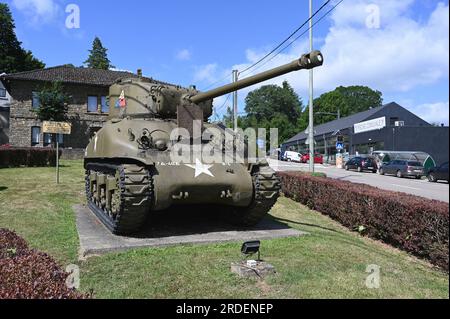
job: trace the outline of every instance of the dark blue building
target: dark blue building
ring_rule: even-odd
[[[347,152],[351,155],[360,154],[370,154],[374,151],[384,150],[389,151],[399,151],[424,152],[431,155],[438,165],[449,160],[449,127],[437,127],[430,124],[396,103],[390,103],[386,105],[320,125],[315,127],[315,150],[330,160],[334,160],[335,156],[339,151],[335,148],[338,136],[343,139],[344,147],[343,152]],[[283,143],[281,149],[282,153],[289,150],[305,153],[309,151],[309,147],[305,143],[308,135],[302,132]]]

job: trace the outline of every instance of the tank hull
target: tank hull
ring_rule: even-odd
[[[213,205],[220,208],[225,208],[232,221],[240,225],[254,225],[266,215],[279,197],[280,185],[275,173],[264,160],[253,164],[245,163],[235,163],[226,161],[210,164],[202,160],[202,148],[197,149],[192,144],[188,147],[191,161],[179,162],[173,160],[172,155],[173,147],[170,143],[170,131],[177,127],[173,121],[153,119],[130,119],[126,118],[119,121],[108,121],[105,125],[91,140],[87,148],[84,161],[86,172],[86,190],[88,205],[98,217],[113,233],[123,235],[137,232],[151,214],[164,210],[172,206],[185,206],[202,204]],[[151,141],[163,141],[169,145],[166,150],[144,149],[138,141],[143,131],[150,132]],[[215,143],[203,142],[203,147],[208,146],[213,150]],[[205,122],[204,126],[211,126]]]
[[[154,168],[153,180],[154,186],[154,201],[153,210],[163,210],[175,204],[189,205],[190,204],[212,204],[228,206],[246,207],[250,205],[253,199],[253,184],[251,176],[246,168],[240,164],[220,164],[208,165],[198,162],[191,164],[180,164],[156,165]]]

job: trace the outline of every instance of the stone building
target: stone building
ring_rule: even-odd
[[[57,81],[62,83],[64,92],[72,98],[68,108],[68,116],[72,125],[72,135],[59,136],[59,140],[62,147],[68,149],[84,149],[87,145],[91,136],[102,127],[106,120],[109,112],[109,105],[108,100],[109,86],[119,79],[137,77],[139,76],[129,72],[80,68],[68,66],[58,66],[50,68],[38,70],[5,75],[0,76],[0,79],[10,96],[9,133],[9,143],[15,147],[43,147],[50,146],[52,142],[52,136],[42,133],[42,123],[37,117],[33,110],[39,107],[40,103],[37,93],[50,83]],[[149,79],[156,83],[164,83],[156,81]]]

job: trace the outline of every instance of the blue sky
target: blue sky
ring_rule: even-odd
[[[94,36],[99,36],[108,49],[111,61],[119,69],[134,71],[142,67],[146,76],[183,85],[196,84],[200,89],[228,76],[234,68],[241,70],[263,56],[308,18],[308,1],[289,0],[276,2],[267,0],[253,1],[209,1],[203,0],[181,1],[155,1],[133,0],[124,1],[50,0],[8,0],[17,26],[16,32],[23,45],[49,66],[71,63],[81,65],[86,58]],[[345,0],[314,29],[315,48],[323,50],[326,64],[316,71],[316,95],[329,91],[340,85],[367,85],[383,92],[385,102],[396,101],[429,121],[448,124],[449,120],[449,10],[448,1],[415,0]],[[272,67],[288,62],[308,50],[308,38],[304,36],[265,66]],[[266,83],[280,84],[285,78],[293,85],[297,93],[307,102],[307,72],[288,75]],[[69,29],[64,25],[68,15],[65,11],[68,4],[76,4],[80,10],[80,29]],[[223,98],[216,99],[217,112],[220,116],[225,111]],[[240,109],[243,110],[245,95],[254,87],[240,92]],[[317,10],[325,0],[314,0],[314,6]]]

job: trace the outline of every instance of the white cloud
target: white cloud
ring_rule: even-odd
[[[446,102],[428,103],[416,106],[407,107],[408,109],[429,123],[433,123],[449,125],[449,101]]]
[[[448,5],[439,4],[426,22],[421,24],[402,14],[406,9],[406,5],[393,8],[392,2],[380,1],[381,29],[370,29],[363,27],[350,27],[345,24],[336,23],[337,18],[333,16],[334,24],[326,38],[322,50],[326,59],[326,64],[323,69],[317,72],[317,83],[319,88],[330,89],[334,86],[339,85],[363,84],[371,86],[385,92],[407,92],[420,85],[431,84],[443,79],[448,79],[449,39],[448,24],[449,10]],[[346,3],[340,10],[351,10],[355,4]],[[366,13],[360,16],[360,21],[365,21]],[[385,11],[389,12],[385,19],[384,15]],[[367,3],[365,0],[358,3]],[[410,4],[411,0],[404,3]]]
[[[405,94],[424,86],[448,81],[449,57],[449,5],[438,2],[429,16],[423,16],[419,19],[412,18],[412,10],[413,0],[396,1],[386,0],[353,0],[344,2],[330,15],[331,25],[326,36],[316,42],[316,47],[324,53],[325,65],[315,70],[315,85],[316,95],[332,90],[338,86],[359,85],[366,85],[391,96]],[[258,72],[290,62],[309,50],[306,37],[288,50],[279,55],[256,72]],[[288,80],[302,97],[308,96],[308,72],[295,72],[267,82],[281,85],[282,80]],[[379,7],[380,17],[380,29],[367,28],[366,24],[368,13],[366,9],[369,4],[375,4]],[[241,70],[255,62],[267,53],[247,49],[245,63],[233,67]],[[437,103],[427,105],[430,111],[441,108],[448,113],[448,104]],[[244,96],[249,90],[241,92]]]
[[[176,59],[182,61],[187,61],[191,59],[191,52],[187,49],[182,49],[184,50],[180,50],[176,55]]]
[[[203,66],[197,67],[194,74],[194,82],[204,82],[213,83],[217,78],[217,73],[218,65],[215,63],[211,63],[213,64],[208,64]]]
[[[55,0],[13,0],[12,3],[14,7],[18,10],[22,12],[30,18],[30,22],[35,24],[48,22],[52,20],[56,17],[60,10],[59,6]]]

